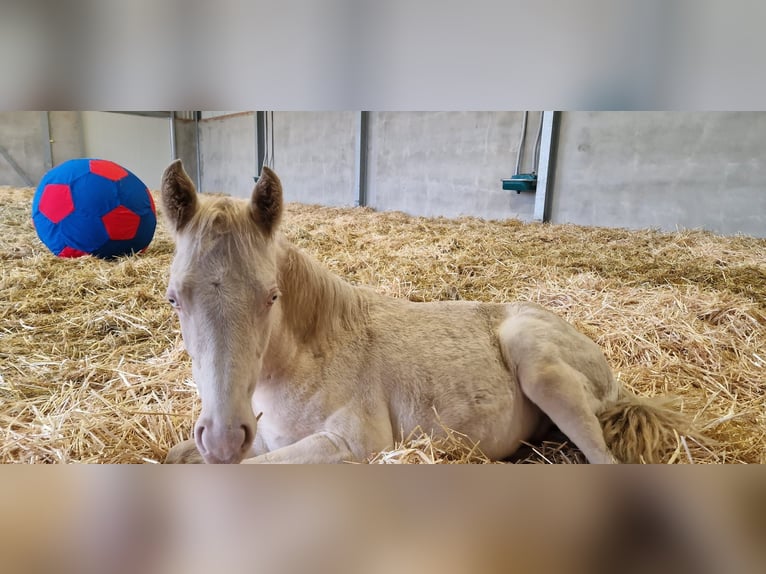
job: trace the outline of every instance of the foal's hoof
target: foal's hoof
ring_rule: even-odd
[[[204,460],[198,450],[194,440],[187,440],[176,445],[170,449],[164,461],[164,464],[204,464]]]

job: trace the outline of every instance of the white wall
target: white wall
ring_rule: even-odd
[[[552,222],[633,228],[656,227],[666,230],[680,228],[703,228],[725,234],[742,233],[766,238],[766,112],[564,112],[561,120],[551,207]]]
[[[202,188],[202,192],[224,193],[240,197],[250,197],[254,184],[253,178],[256,174],[255,145],[255,117],[253,113],[238,113],[233,115],[220,115],[205,119],[199,123],[199,132]]]
[[[726,234],[742,233],[766,238],[766,112],[563,112],[561,118],[551,189],[551,221],[590,225],[658,228],[699,227]],[[502,190],[501,179],[513,173],[522,116],[521,112],[371,112],[369,116],[367,181],[369,206],[383,210],[400,210],[420,215],[473,215],[488,218],[532,218],[535,195]],[[356,199],[354,184],[356,112],[278,112],[274,114],[275,168],[283,179],[287,200],[352,206]],[[252,189],[255,172],[255,119],[252,114],[215,115],[200,122],[203,191],[220,191],[247,197]],[[522,172],[530,171],[538,114],[531,114]]]
[[[369,206],[382,210],[400,210],[414,215],[454,217],[468,215],[497,219],[513,217],[528,220],[533,217],[534,193],[521,194],[502,189],[502,179],[510,177],[514,171],[523,116],[523,112],[372,112],[370,116],[368,160]],[[520,172],[533,171],[534,144],[540,113],[530,113],[525,148]]]
[[[285,200],[339,206],[350,206],[356,204],[357,192],[354,186],[356,112],[275,112],[273,117],[274,139],[274,167],[283,183]],[[202,174],[202,192],[220,192],[240,197],[250,197],[254,184],[253,178],[256,174],[256,151],[255,147],[256,119],[253,112],[243,113],[203,112],[199,125]],[[190,147],[185,142],[182,147]]]
[[[83,133],[84,151],[85,157],[96,157],[116,162],[135,174],[151,189],[159,188],[162,173],[171,160],[170,128],[168,119],[109,112],[85,111],[81,113]]]
[[[355,186],[355,168],[356,112],[278,112],[274,114],[274,168],[282,180],[286,200],[335,206],[354,206],[359,198]]]

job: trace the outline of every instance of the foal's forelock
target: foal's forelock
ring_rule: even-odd
[[[216,198],[207,198],[203,201],[189,224],[187,231],[190,241],[189,247],[199,255],[206,253],[214,246],[223,244],[229,247],[230,251],[246,254],[258,251],[268,241],[255,224],[250,212],[245,204],[223,197]]]

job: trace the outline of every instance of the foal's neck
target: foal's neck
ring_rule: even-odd
[[[290,329],[299,342],[322,344],[334,333],[340,330],[353,330],[359,326],[364,312],[364,296],[362,291],[348,283],[282,237],[278,242],[278,255],[279,281],[282,298],[281,304],[283,327]]]

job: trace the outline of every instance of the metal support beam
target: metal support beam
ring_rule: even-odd
[[[175,111],[170,111],[169,114],[170,140],[170,144],[171,156],[170,160],[173,161],[177,158],[176,133],[175,115]]]
[[[543,111],[539,163],[537,167],[538,177],[535,197],[534,220],[539,221],[549,221],[553,186],[553,178],[558,128],[559,112],[553,111]]]
[[[201,111],[194,111],[195,131],[196,167],[197,191],[202,193],[201,176],[201,160],[200,137],[200,131],[199,124],[201,117]]]
[[[265,160],[266,146],[266,120],[265,116],[266,112],[262,111],[255,111],[255,123],[256,127],[255,134],[256,161],[255,172],[255,180],[259,177]]]
[[[53,140],[51,136],[51,129],[49,111],[41,112],[41,121],[43,138],[42,142],[44,158],[44,169],[47,173],[53,166],[52,148]]]
[[[365,111],[360,111],[357,115],[355,146],[355,180],[354,184],[357,195],[357,206],[367,206],[368,202],[367,193],[367,160],[368,138],[369,112]]]
[[[29,177],[18,164],[10,155],[6,148],[0,145],[0,156],[2,156],[12,168],[16,174],[20,177],[24,184],[29,187],[33,187],[34,185],[32,181]]]

